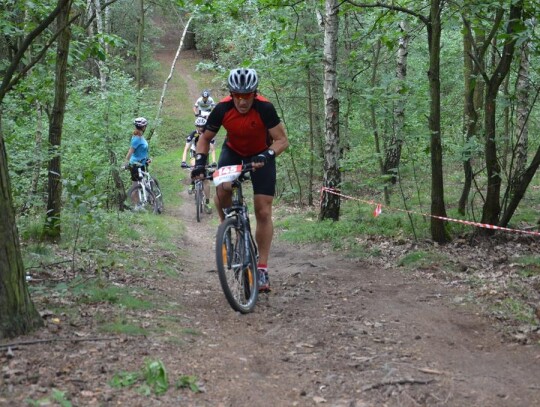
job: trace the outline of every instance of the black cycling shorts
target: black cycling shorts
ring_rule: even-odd
[[[138,168],[142,166],[134,164],[130,164],[129,167],[131,175],[131,180],[136,182],[140,180],[141,179],[139,176]],[[147,165],[141,167],[143,171],[147,171]]]
[[[251,178],[254,194],[257,194],[275,196],[276,176],[276,169],[275,158],[274,160],[270,160],[261,168],[251,172]],[[224,143],[221,152],[218,162],[218,168],[225,166],[242,164],[251,162],[253,156],[244,157],[234,151]]]

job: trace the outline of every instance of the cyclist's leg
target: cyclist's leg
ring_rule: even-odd
[[[275,192],[276,172],[275,161],[270,161],[263,167],[252,173],[252,182],[254,194],[254,204],[256,223],[256,228],[255,237],[259,250],[259,263],[266,266],[268,263],[268,258],[273,236],[272,205]]]
[[[192,148],[190,148],[189,155],[190,155],[190,159],[189,162],[191,167],[193,167],[195,164],[195,150]],[[191,194],[195,191],[194,190],[195,185],[193,180],[191,180],[188,190],[189,194]]]
[[[216,154],[215,141],[215,137],[210,143],[210,152],[212,161],[211,162],[212,164],[216,163]]]
[[[224,219],[224,214],[222,209],[232,206],[231,197],[230,183],[220,184],[216,189],[216,193],[214,199],[215,205],[219,215],[221,221],[225,220]],[[219,158],[218,167],[220,168],[224,166],[240,164],[242,163],[242,157],[232,150],[224,143],[222,147],[221,153]]]
[[[130,168],[130,172],[132,183],[132,187],[131,185],[130,191],[134,191],[129,197],[133,205],[137,205],[140,201],[139,196],[138,189],[135,188],[137,185],[139,181],[139,177],[138,168],[136,165],[130,165],[129,170]]]

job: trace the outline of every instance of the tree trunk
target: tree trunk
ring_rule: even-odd
[[[528,131],[529,101],[530,92],[531,88],[529,78],[529,60],[528,49],[529,43],[525,42],[522,46],[520,62],[516,87],[516,134],[517,138],[516,143],[516,154],[515,167],[513,181],[518,183],[525,170],[527,164],[528,146]]]
[[[405,83],[407,75],[407,66],[408,44],[409,38],[406,23],[403,21],[399,24],[402,35],[399,40],[396,62],[396,78],[400,84],[397,93],[400,96],[394,106],[394,122],[392,135],[386,152],[386,156],[384,164],[384,174],[390,175],[390,180],[393,185],[397,182],[397,170],[400,162],[402,146],[404,138],[403,132],[405,117],[405,109],[406,99],[405,90],[406,88]]]
[[[430,93],[430,106],[429,127],[431,135],[430,145],[431,149],[432,190],[431,193],[431,213],[434,217],[431,218],[431,233],[433,240],[439,243],[446,243],[449,237],[445,229],[445,222],[437,217],[446,217],[444,198],[443,163],[442,154],[441,131],[440,116],[441,112],[440,97],[440,50],[441,28],[440,14],[442,0],[431,0],[430,21],[428,27],[428,36],[430,61],[428,74]]]
[[[497,225],[498,223],[501,210],[500,199],[500,192],[502,179],[500,173],[501,169],[499,163],[497,152],[496,133],[496,101],[500,86],[508,73],[510,69],[515,47],[516,39],[515,33],[521,23],[523,6],[523,0],[519,0],[510,6],[510,12],[507,27],[507,34],[501,57],[491,78],[487,81],[485,103],[485,160],[487,172],[487,189],[486,198],[483,209],[481,222],[486,224]],[[495,232],[491,229],[480,228],[479,233],[486,235],[490,235]]]
[[[71,33],[70,27],[66,27],[58,38],[56,61],[55,92],[54,104],[49,127],[50,160],[48,166],[48,194],[47,211],[44,232],[44,237],[50,240],[56,240],[60,238],[61,230],[60,215],[61,217],[61,198],[62,194],[61,173],[61,141],[62,131],[67,95],[67,66]],[[57,18],[57,27],[63,27],[67,24],[72,3],[68,2],[62,9]]]
[[[339,170],[340,148],[339,143],[339,101],[337,95],[337,47],[339,20],[338,15],[339,8],[337,0],[326,0],[325,26],[324,43],[324,88],[325,110],[325,135],[324,158],[324,176],[323,185],[327,188],[335,188],[339,189],[341,184],[341,173]],[[322,199],[319,220],[331,219],[336,221],[339,220],[340,204],[340,197],[334,194],[324,193]]]
[[[104,30],[103,25],[101,5],[100,0],[94,0],[95,4],[94,8],[95,10],[97,31],[99,36],[99,40],[100,46],[105,54],[104,56],[107,57],[106,45],[103,39]],[[98,58],[97,62],[99,73],[101,90],[105,92],[106,86],[106,81],[107,81],[105,69],[105,61]]]
[[[474,103],[475,85],[476,76],[473,76],[472,46],[470,36],[464,32],[463,37],[464,78],[464,115],[463,124],[465,139],[463,154],[464,183],[458,206],[458,212],[463,215],[465,214],[469,195],[472,184],[473,171],[471,161],[471,148],[470,143],[475,135],[478,117]]]
[[[145,21],[144,4],[144,0],[139,0],[139,8],[138,31],[137,39],[136,60],[136,83],[138,92],[140,93],[142,86],[142,47],[144,36]]]
[[[312,75],[310,67],[307,67],[307,87],[308,99],[309,131],[309,144],[310,144],[309,161],[308,194],[307,198],[309,206],[313,206],[314,199],[313,198],[314,170],[315,156],[315,135],[314,120],[316,105],[314,105],[312,94],[312,89],[313,85],[312,80]]]
[[[31,300],[28,290],[21,253],[18,233],[14,214],[5,146],[1,126],[1,110],[0,113],[0,254],[0,339],[15,337],[29,332],[41,326],[43,323]]]
[[[527,189],[530,182],[535,174],[537,170],[540,165],[540,147],[538,147],[537,151],[530,165],[524,172],[520,178],[519,182],[515,186],[509,203],[499,223],[499,226],[506,227],[508,224],[525,193]]]

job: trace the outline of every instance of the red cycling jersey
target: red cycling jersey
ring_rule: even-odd
[[[267,149],[271,142],[268,134],[268,130],[276,126],[281,122],[272,103],[260,95],[256,95],[251,109],[245,114],[239,113],[234,106],[234,103],[230,95],[221,100],[212,111],[207,120],[206,129],[217,133],[222,125],[227,131],[225,142],[231,149],[242,156],[253,156]]]

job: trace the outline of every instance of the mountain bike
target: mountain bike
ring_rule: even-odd
[[[189,194],[193,194],[195,203],[196,211],[196,218],[197,222],[200,222],[202,218],[202,214],[205,213],[210,214],[212,209],[207,206],[206,201],[207,197],[204,191],[204,181],[207,180],[212,179],[212,175],[213,169],[204,179],[195,179],[193,182],[193,190],[190,184]],[[188,170],[192,171],[194,167],[188,167]],[[215,167],[207,167],[207,170],[213,168]]]
[[[139,176],[139,180],[128,190],[127,195],[131,200],[132,203],[136,202],[137,207],[147,210],[151,209],[154,214],[161,214],[164,208],[162,192],[157,179],[153,178],[148,171],[147,166],[145,171],[142,166],[137,166]]]
[[[206,201],[207,197],[204,191],[204,180],[200,179],[194,180],[194,194],[196,210],[196,218],[197,222],[201,222],[202,214],[204,213],[211,214],[211,209],[207,207]]]
[[[258,273],[257,269],[258,249],[251,232],[247,205],[244,199],[242,188],[242,183],[249,179],[249,172],[252,168],[252,163],[241,165],[225,166],[215,171],[213,175],[214,183],[217,186],[224,182],[230,182],[232,191],[232,206],[224,209],[225,218],[218,228],[216,236],[216,262],[220,283],[226,298],[232,308],[243,314],[252,312],[258,299]]]

